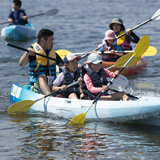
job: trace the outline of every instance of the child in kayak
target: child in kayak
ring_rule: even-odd
[[[24,25],[28,23],[26,14],[24,9],[20,9],[21,7],[21,0],[13,0],[12,9],[12,10],[9,15],[8,18],[8,22],[9,20],[10,25]]]
[[[119,74],[119,71],[112,72],[107,70],[102,67],[102,60],[101,56],[95,53],[93,53],[88,56],[88,61],[87,59],[88,64],[86,64],[83,66],[87,73],[85,74],[83,79],[87,88],[89,92],[95,96],[97,96],[100,92],[104,90],[108,90],[107,83],[107,77],[112,78],[114,78],[114,76]],[[123,92],[118,92],[110,95],[106,94],[105,94],[100,97],[101,100],[117,100],[130,101],[131,99]],[[96,97],[90,97],[91,99]]]
[[[105,36],[104,38],[105,44],[103,44],[101,48],[97,51],[102,53],[102,60],[105,61],[114,62],[118,59],[124,54],[122,53],[118,53],[113,51],[122,51],[121,47],[117,45],[117,40],[115,36],[115,34],[113,30],[109,30],[105,32]],[[110,53],[109,54],[105,54],[104,51],[110,51]],[[95,50],[94,52],[96,53]]]
[[[123,36],[117,39],[117,43],[120,47],[121,45],[122,50],[132,50],[132,48],[130,44],[131,42],[136,43],[138,43],[139,39],[140,40],[138,36],[134,33],[130,30],[132,29],[127,29],[126,31],[126,35]],[[121,35],[125,32],[125,28],[123,24],[123,21],[119,18],[115,18],[111,21],[113,22],[109,25],[109,28],[115,32],[116,36],[117,37]]]
[[[53,81],[53,85],[52,90],[55,91],[59,90],[59,89],[63,90],[62,93],[62,97],[65,98],[76,99],[80,98],[80,93],[79,86],[76,86],[71,88],[67,88],[67,84],[68,85],[74,82],[79,81],[80,83],[80,68],[78,66],[78,61],[81,57],[80,56],[76,56],[72,53],[70,53],[66,55],[63,61],[64,61],[64,65],[65,66],[61,67],[62,71],[58,76],[54,82]]]

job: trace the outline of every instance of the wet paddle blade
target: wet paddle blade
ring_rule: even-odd
[[[157,16],[159,16],[160,15],[160,9],[159,9],[155,12],[155,14],[150,18],[153,19],[156,18],[155,20],[159,20],[157,19],[158,18]],[[157,17],[157,18],[156,17]]]
[[[142,55],[148,48],[150,44],[150,39],[148,35],[144,35],[139,41],[138,44],[137,44],[133,54],[134,57],[138,57]]]
[[[54,15],[58,13],[58,9],[52,9],[46,12],[45,11],[45,15]]]
[[[25,100],[15,103],[9,107],[8,111],[7,112],[8,114],[18,112],[26,112],[35,102],[36,101],[28,100]]]
[[[114,67],[123,67],[128,59],[130,59],[133,55],[132,51],[131,53],[129,53],[121,57],[117,60],[113,66]],[[132,65],[138,62],[141,58],[142,57],[134,57],[131,62],[126,66],[128,66]]]
[[[62,60],[63,60],[65,56],[69,53],[72,53],[70,51],[66,50],[56,50],[55,52],[60,56]]]
[[[155,47],[151,46],[150,45],[143,55],[144,56],[152,56],[156,55],[157,51],[157,49]]]
[[[84,124],[85,120],[85,118],[86,112],[84,112],[72,118],[67,125],[67,126],[71,126],[77,124]]]

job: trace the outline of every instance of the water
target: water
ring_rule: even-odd
[[[1,71],[0,84],[0,135],[0,160],[38,159],[159,159],[160,153],[160,128],[155,126],[140,125],[132,124],[122,124],[95,122],[87,123],[84,128],[68,128],[64,125],[68,122],[64,119],[60,119],[55,115],[44,113],[30,113],[11,115],[7,115],[7,109],[12,103],[9,99],[9,92],[11,85],[15,82],[22,84],[28,83],[28,70],[27,66],[23,67],[19,67],[18,63],[19,59],[24,53],[19,50],[1,45],[0,56],[0,67]],[[74,52],[89,52],[95,49],[100,44],[105,32],[113,18],[118,17],[122,18],[126,28],[132,28],[137,25],[150,18],[158,10],[159,0],[143,0],[125,1],[115,0],[109,1],[105,0],[84,0],[78,1],[66,0],[56,0],[52,1],[48,0],[43,1],[33,0],[22,1],[22,2],[28,16],[41,13],[56,7],[60,12],[53,16],[44,16],[32,18],[29,21],[34,24],[38,31],[42,28],[49,28],[55,32],[54,39],[54,46],[55,50],[64,49]],[[148,58],[148,66],[147,70],[140,74],[135,76],[129,77],[130,86],[129,90],[146,95],[158,96],[160,87],[159,80],[160,72],[159,74],[160,60],[159,51],[160,47],[159,42],[159,31],[160,21],[154,20],[134,31],[140,37],[146,34],[151,38],[150,45],[156,47],[158,51],[157,55]],[[0,22],[6,22],[11,4],[10,0],[1,1],[1,6]],[[37,40],[35,39],[19,42],[10,42],[16,45],[27,48]],[[6,25],[1,25],[0,28],[1,29]]]

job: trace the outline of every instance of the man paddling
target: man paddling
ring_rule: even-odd
[[[19,25],[17,24],[21,25],[24,25],[28,23],[26,14],[24,9],[20,9],[21,7],[21,1],[19,0],[13,0],[12,9],[8,17],[8,22],[9,20],[10,25]]]
[[[60,66],[64,65],[63,64],[63,62],[59,55],[56,53],[55,52],[53,48],[53,39],[54,41],[53,34],[55,33],[48,29],[41,29],[38,34],[38,42],[32,44],[30,48],[28,48],[29,52],[25,52],[23,56],[20,58],[19,63],[20,66],[24,66],[28,64],[29,66],[29,78],[31,85],[38,85],[39,89],[46,95],[50,94],[53,80],[56,78],[56,64]],[[44,58],[38,55],[35,55],[35,52],[39,54],[45,55],[47,56],[55,59],[55,61]]]

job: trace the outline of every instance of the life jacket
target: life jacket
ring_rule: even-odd
[[[63,85],[68,85],[74,82],[78,81],[78,79],[80,76],[80,69],[79,67],[75,73],[74,71],[74,78],[72,77],[70,73],[64,65],[62,68],[61,66],[62,71],[64,74],[64,79],[62,83],[60,84]],[[63,90],[62,94],[63,97],[67,97],[70,95],[68,94],[75,93],[79,94],[79,85],[76,85],[76,86],[68,88],[64,91]]]
[[[52,60],[49,60],[40,56],[36,55],[36,60],[32,62],[29,62],[29,79],[31,83],[35,83],[37,80],[39,76],[39,75],[44,74],[47,76],[50,75],[50,76],[54,76],[54,80],[56,77],[56,62]],[[40,45],[36,42],[37,43],[32,44],[33,49],[34,47],[35,52],[52,58],[56,59],[56,55],[54,49],[52,49],[49,53],[49,55],[46,55],[45,51],[42,49]]]
[[[100,69],[98,73],[97,73],[90,68],[88,64],[84,64],[83,67],[86,71],[91,79],[92,82],[94,87],[102,87],[103,85],[107,85],[108,82],[107,79],[105,71],[103,68],[103,67]],[[94,95],[95,95],[95,96],[99,94],[100,93],[90,93]],[[82,75],[82,77],[85,72],[81,71],[83,72]],[[85,89],[85,88],[84,85],[82,85],[84,88],[81,89]],[[89,89],[88,92],[90,92]]]
[[[125,35],[117,39],[117,45],[121,46],[122,50],[132,50],[132,48],[128,41],[126,39],[126,33]],[[121,31],[118,35],[114,35],[117,37],[125,33],[123,32],[125,31]]]
[[[25,14],[25,10],[23,9],[19,9],[21,10],[12,10],[12,13],[10,18],[12,18],[13,22],[10,24],[15,25],[13,24],[18,25],[19,24],[20,25],[24,25],[29,22],[26,20],[24,20],[22,19]]]
[[[102,56],[102,60],[105,61],[114,62],[116,61],[121,57],[115,54],[103,54]],[[107,48],[108,51],[115,50],[116,50],[117,43],[116,45],[116,42],[118,41],[114,41],[112,45],[110,45],[107,43],[103,44],[102,48],[103,46],[103,50],[104,52]]]

